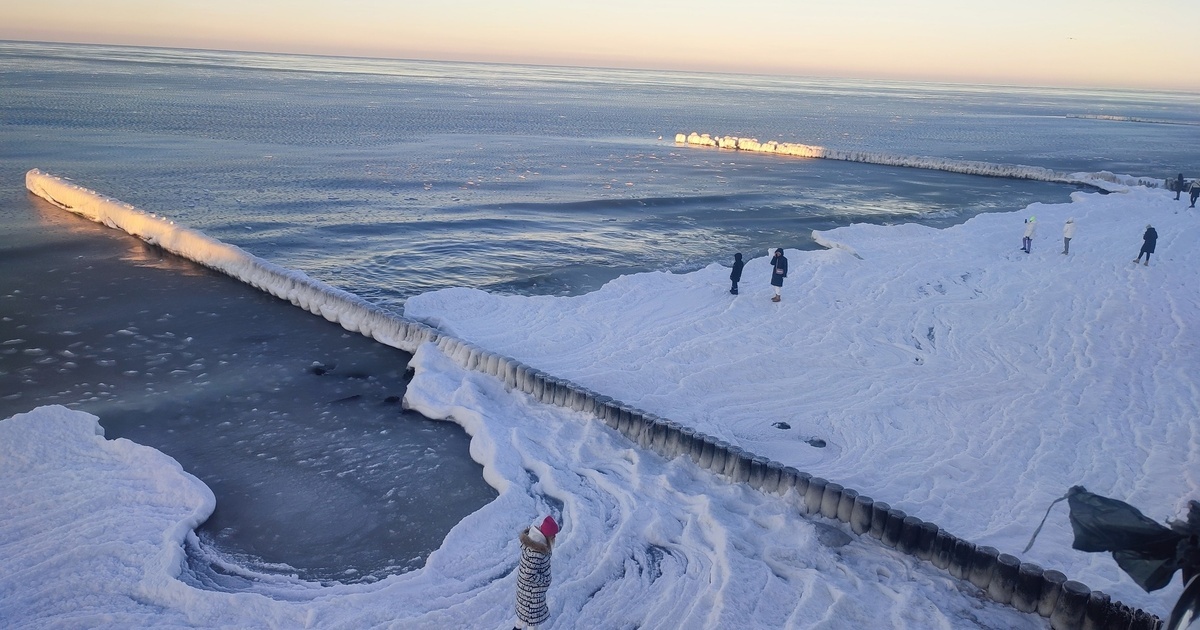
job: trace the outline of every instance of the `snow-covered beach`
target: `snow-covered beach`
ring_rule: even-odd
[[[1116,194],[1075,193],[1071,204],[1037,205],[1019,213],[984,214],[953,228],[852,225],[816,235],[830,250],[788,253],[791,269],[781,304],[770,303],[765,252],[749,252],[741,296],[727,295],[728,269],[717,264],[689,274],[648,273],[620,277],[594,293],[568,298],[499,296],[468,289],[446,289],[409,299],[406,316],[789,465],[850,486],[979,543],[1018,554],[1050,501],[1075,484],[1133,503],[1157,521],[1180,514],[1187,498],[1197,498],[1195,353],[1197,216],[1165,191],[1136,188]],[[418,351],[406,403],[426,415],[458,421],[472,436],[471,452],[500,497],[456,526],[422,569],[369,585],[323,587],[278,577],[241,593],[197,589],[179,563],[186,532],[212,508],[202,485],[156,451],[97,437],[93,418],[53,407],[0,423],[0,480],[7,486],[2,531],[0,616],[22,627],[289,625],[321,627],[435,627],[470,619],[485,627],[509,624],[517,530],[542,511],[565,519],[551,592],[551,627],[860,627],[883,618],[890,627],[1045,627],[1044,620],[992,603],[930,566],[801,515],[788,502],[716,479],[684,460],[662,461],[580,414],[536,404],[488,377],[462,371],[430,345]],[[1059,507],[1026,558],[1163,616],[1179,591],[1178,579],[1161,593],[1142,594],[1107,555],[1073,552],[1064,508]],[[1161,235],[1150,267],[1131,264],[1147,222]],[[1031,255],[1019,251],[1023,218],[1033,214],[1041,224]],[[1080,225],[1068,256],[1060,255],[1062,222],[1070,216]],[[57,587],[68,574],[88,587]],[[97,511],[94,497],[113,497]],[[33,514],[28,506],[60,506]]]
[[[869,491],[973,539],[1024,545],[1029,527],[1014,517],[1027,508],[1032,517],[1075,482],[1116,496],[1135,497],[1148,513],[1169,517],[1183,498],[1195,492],[1197,400],[1195,396],[1197,293],[1191,274],[1200,216],[1165,191],[1137,188],[1111,195],[1076,193],[1071,204],[1036,205],[1021,213],[987,214],[951,228],[854,225],[817,235],[829,251],[788,253],[792,266],[781,304],[769,303],[767,246],[747,264],[739,297],[726,296],[728,268],[715,265],[691,275],[647,274],[623,278],[588,296],[560,299],[506,297],[455,289],[424,294],[407,302],[406,315],[435,324],[446,331],[783,462]],[[1162,235],[1149,267],[1133,264],[1147,223]],[[1024,217],[1033,215],[1040,225],[1031,255],[1019,250]],[[1068,255],[1062,255],[1061,229],[1068,216],[1081,225]],[[814,450],[803,439],[822,437],[830,446]],[[793,426],[786,432],[771,426],[780,420]]]
[[[739,297],[726,294],[728,269],[717,265],[690,275],[646,274],[622,278],[587,296],[558,299],[503,297],[454,288],[410,299],[406,315],[778,461],[860,490],[976,542],[1019,555],[1048,505],[1074,484],[1132,502],[1157,521],[1179,516],[1197,491],[1196,327],[1200,310],[1192,259],[1200,228],[1197,214],[1164,190],[1133,188],[1114,194],[1075,193],[1070,204],[1036,204],[1024,212],[981,215],[952,228],[853,225],[818,235],[829,251],[788,253],[791,269],[781,304],[769,302],[767,243],[747,264]],[[1122,574],[1107,555],[1070,551],[1071,529],[1061,507],[1025,559],[1061,570],[1128,603],[1162,611],[1170,607],[1180,585],[1147,596]],[[1149,267],[1133,264],[1147,223],[1162,235]],[[1033,215],[1040,224],[1031,255],[1019,250],[1024,218]],[[1062,224],[1071,216],[1080,227],[1068,255],[1062,255]],[[811,437],[825,441],[823,449],[808,445]]]

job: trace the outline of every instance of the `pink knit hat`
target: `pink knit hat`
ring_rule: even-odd
[[[547,537],[554,537],[560,530],[559,526],[551,516],[546,516],[544,520],[542,520],[540,524],[535,525],[539,531]]]

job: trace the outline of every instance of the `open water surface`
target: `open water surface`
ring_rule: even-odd
[[[0,164],[6,185],[19,185],[18,174],[35,166],[173,219],[377,302],[397,306],[410,294],[446,286],[470,286],[522,293],[567,294],[590,290],[619,273],[666,269],[684,271],[731,258],[732,251],[811,246],[810,231],[856,221],[959,222],[979,212],[1022,208],[1034,201],[1062,201],[1071,190],[1061,185],[675,146],[675,133],[697,131],[822,145],[834,148],[1041,166],[1069,172],[1102,170],[1164,178],[1191,167],[1200,138],[1200,98],[1193,94],[989,87],[639,71],[399,61],[0,42]]]

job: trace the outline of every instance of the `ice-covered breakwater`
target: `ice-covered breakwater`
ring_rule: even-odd
[[[1157,119],[1140,117],[1112,115],[1092,114],[1068,114],[1065,118],[1075,118],[1079,119],[1137,123],[1152,124],[1193,126],[1200,125],[1200,123],[1190,121]]]
[[[227,275],[338,324],[349,331],[360,333],[387,345],[411,352],[423,342],[436,337],[436,331],[426,325],[403,318],[349,293],[309,277],[305,274],[270,263],[241,249],[212,238],[199,231],[179,226],[167,219],[143,211],[129,204],[103,195],[37,169],[32,169],[26,173],[26,186],[29,191],[66,210],[93,221],[121,230],[172,253]]]
[[[865,151],[849,151],[804,144],[773,141],[761,142],[757,139],[732,136],[713,137],[708,133],[675,134],[675,142],[679,144],[783,155],[795,157],[823,159],[932,170],[991,177],[1032,180],[1083,186],[1104,190],[1136,185],[1158,187],[1164,185],[1161,180],[1117,175],[1105,171],[1094,173],[1067,173],[1041,167],[919,156],[907,156]]]
[[[803,513],[845,523],[855,534],[872,536],[886,546],[927,561],[955,577],[972,583],[995,601],[1048,618],[1059,629],[1093,627],[1155,628],[1159,620],[1143,611],[1132,609],[1061,574],[960,538],[939,527],[836,483],[780,464],[713,437],[443,333],[421,323],[404,318],[298,272],[274,265],[237,248],[77,185],[34,169],[26,174],[26,188],[58,206],[86,218],[122,230],[176,254],[240,280],[382,343],[411,352],[430,342],[463,368],[495,376],[509,389],[522,391],[538,401],[580,411],[602,422],[641,447],[669,459],[684,457],[729,481],[746,484],[762,492],[779,496]]]

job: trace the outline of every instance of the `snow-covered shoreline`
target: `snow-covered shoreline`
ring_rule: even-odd
[[[1200,488],[1192,473],[1198,466],[1195,328],[1200,312],[1192,244],[1200,237],[1200,218],[1165,191],[1136,187],[1117,194],[1074,193],[1070,204],[1036,204],[1024,212],[980,215],[955,228],[854,225],[815,235],[830,251],[788,252],[792,268],[781,305],[769,303],[767,244],[747,263],[740,297],[726,294],[728,268],[718,265],[684,276],[661,273],[623,277],[588,295],[569,298],[499,296],[463,289],[436,291],[409,300],[405,315],[775,460],[852,487],[981,544],[1054,568],[1124,601],[1164,614],[1181,588],[1177,581],[1164,591],[1144,594],[1104,555],[1072,551],[1065,510],[1057,511],[1031,552],[1019,554],[1047,506],[1074,484],[1133,503],[1158,522],[1179,515]],[[1148,222],[1162,235],[1150,267],[1132,264]],[[1024,219],[1034,214],[1041,224],[1032,255],[1018,250]],[[1068,255],[1062,255],[1061,227],[1069,216],[1080,225]],[[809,447],[811,437],[825,440],[826,448]]]
[[[852,486],[978,542],[1015,554],[1033,529],[1026,520],[1072,483],[1134,502],[1156,521],[1172,515],[1197,493],[1195,427],[1171,419],[1197,417],[1189,376],[1197,365],[1189,326],[1197,314],[1192,257],[1196,218],[1161,191],[1135,190],[1119,195],[1075,194],[1072,204],[1039,205],[1021,213],[984,215],[948,230],[854,225],[817,235],[831,251],[788,253],[793,265],[782,305],[768,303],[753,278],[764,275],[765,259],[751,254],[740,297],[726,295],[728,269],[717,265],[686,275],[655,273],[623,277],[592,294],[570,298],[496,296],[465,289],[438,291],[412,299],[405,314],[490,349],[780,461]],[[834,545],[784,502],[710,479],[687,461],[661,462],[568,411],[536,405],[487,377],[465,371],[427,344],[412,362],[417,371],[406,402],[426,415],[459,421],[473,437],[472,453],[502,497],[455,528],[425,569],[368,586],[313,589],[303,584],[235,595],[168,588],[160,623],[185,626],[304,619],[316,626],[384,625],[395,618],[386,601],[403,590],[418,628],[472,617],[505,623],[512,532],[531,514],[558,510],[574,529],[556,560],[557,628],[589,623],[674,627],[687,618],[706,628],[736,621],[760,627],[854,627],[854,614],[811,595],[860,603],[871,617],[889,616],[897,627],[964,626],[1039,627],[1040,620],[981,601],[937,571],[866,540]],[[1179,586],[1149,596],[1138,592],[1106,555],[1070,552],[1065,514],[1057,515],[1027,557],[1131,603],[1164,615]],[[1163,236],[1151,268],[1129,268],[1144,221],[1153,221]],[[1032,255],[1017,252],[1021,217],[1033,212],[1043,224]],[[1057,254],[1063,217],[1074,216],[1081,226],[1069,257]],[[125,494],[127,515],[153,508],[157,491],[144,488]],[[63,562],[62,552],[26,530],[44,563]],[[137,600],[133,583],[114,580],[108,597]],[[178,583],[169,567],[148,572],[140,579]],[[1146,418],[1144,428],[1107,418],[1119,414]],[[646,591],[649,601],[630,607],[633,593]],[[848,582],[829,573],[866,571]],[[261,606],[267,597],[304,603]],[[37,479],[29,479],[26,495],[42,492]],[[870,574],[880,578],[879,591],[861,581]],[[1123,384],[1118,371],[1132,367],[1133,377]],[[450,588],[446,598],[429,597],[437,588]],[[0,466],[10,479],[20,471]]]

